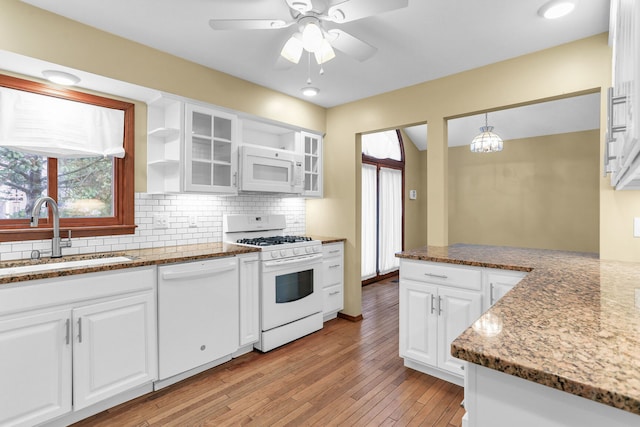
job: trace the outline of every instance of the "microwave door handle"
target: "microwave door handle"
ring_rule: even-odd
[[[318,260],[322,258],[322,254],[317,254],[308,256],[301,257],[297,257],[292,259],[288,259],[275,261],[267,261],[263,263],[267,267],[296,264],[299,263],[307,262],[318,259]]]

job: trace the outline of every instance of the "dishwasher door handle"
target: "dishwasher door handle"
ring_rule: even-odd
[[[237,267],[235,263],[216,268],[208,268],[200,270],[190,271],[174,271],[170,270],[162,273],[161,275],[163,280],[180,280],[193,279],[205,277],[215,274],[221,273],[233,270]]]

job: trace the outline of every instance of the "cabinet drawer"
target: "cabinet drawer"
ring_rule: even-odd
[[[323,245],[323,257],[324,259],[333,258],[338,258],[342,259],[343,255],[343,247],[342,243],[335,243],[333,244],[329,244]]]
[[[400,270],[401,278],[406,279],[450,286],[467,289],[480,290],[482,286],[482,274],[480,269],[472,268],[461,266],[453,266],[452,264],[402,260]]]
[[[343,309],[343,290],[342,285],[337,285],[323,289],[323,293],[324,297],[323,302],[323,313],[329,313],[337,311]]]
[[[343,268],[342,259],[332,259],[323,261],[323,288],[329,287],[343,283]]]

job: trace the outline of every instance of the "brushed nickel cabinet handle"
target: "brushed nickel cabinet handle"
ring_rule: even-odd
[[[424,273],[425,276],[433,277],[436,278],[447,279],[448,277],[449,276],[436,274],[430,273]]]
[[[78,322],[78,342],[81,343],[82,343],[82,325],[81,318],[79,318],[77,324]]]
[[[434,301],[435,297],[434,294],[431,294],[431,314],[433,314],[435,309],[434,308]]]
[[[69,318],[67,318],[65,324],[66,333],[65,338],[66,345],[69,345],[70,343],[70,328],[71,322]]]
[[[442,300],[441,296],[438,296],[438,315],[441,315],[442,313]]]

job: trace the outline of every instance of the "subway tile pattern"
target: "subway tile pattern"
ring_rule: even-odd
[[[272,195],[253,195],[223,196],[199,194],[159,194],[135,193],[135,220],[137,227],[135,235],[93,237],[89,238],[72,238],[73,244],[72,248],[63,248],[63,255],[71,255],[113,251],[154,248],[179,245],[214,243],[222,241],[222,222],[224,214],[250,214],[254,213],[285,214],[287,223],[285,234],[300,235],[305,234],[305,201],[301,198],[291,198]],[[32,241],[6,242],[0,243],[0,261],[5,261],[29,258],[33,250],[47,251],[51,249],[51,240],[36,240]],[[167,228],[154,228],[154,219],[158,213],[167,217]]]

